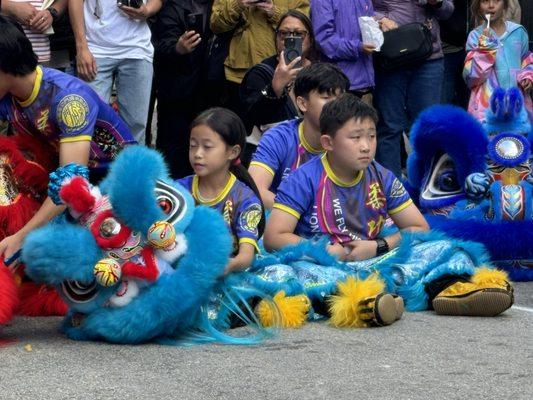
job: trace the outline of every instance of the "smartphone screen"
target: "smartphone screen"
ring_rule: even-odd
[[[299,36],[291,36],[284,39],[284,53],[285,63],[288,64],[298,57],[302,57],[302,45],[303,39]],[[303,65],[301,59],[295,66],[295,68],[299,68]]]
[[[186,16],[186,29],[189,31],[194,31],[198,34],[203,35],[203,28],[204,24],[203,19],[203,14],[201,13],[191,13]]]

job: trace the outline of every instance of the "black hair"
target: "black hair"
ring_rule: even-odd
[[[0,70],[5,73],[15,76],[24,76],[34,72],[38,64],[38,59],[33,50],[31,43],[24,33],[21,27],[12,21],[0,16]]]
[[[228,109],[219,107],[215,107],[207,110],[199,114],[194,120],[191,125],[191,130],[195,127],[202,125],[206,125],[212,130],[217,133],[228,146],[240,145],[241,155],[245,148],[247,135],[245,127],[241,119],[232,111]],[[258,198],[261,204],[262,214],[258,227],[259,237],[262,237],[265,227],[265,217],[264,206],[258,189],[253,179],[250,175],[245,167],[239,163],[230,165],[230,172],[234,174],[237,179],[247,185],[254,193]]]
[[[471,8],[471,13],[476,21],[476,23],[480,23],[484,20],[484,16],[481,12],[480,8],[481,2],[483,0],[472,0],[472,2],[470,6]],[[507,10],[509,7],[509,0],[503,0],[504,6],[504,10]],[[505,19],[505,14],[504,17]]]
[[[275,35],[276,35],[285,19],[289,17],[292,17],[299,20],[305,27],[307,31],[310,42],[310,48],[308,54],[305,55],[308,60],[315,61],[319,58],[318,53],[316,46],[316,42],[312,23],[309,17],[303,13],[299,11],[294,9],[290,9],[285,13],[281,16],[275,30]]]
[[[309,93],[313,91],[320,93],[334,94],[338,91],[344,92],[349,89],[350,84],[349,80],[340,68],[332,64],[319,62],[304,67],[298,74],[295,80],[294,87],[294,95],[297,97],[301,97],[308,98]]]
[[[348,93],[344,93],[324,106],[320,116],[320,127],[321,133],[334,137],[337,131],[348,121],[353,118],[357,120],[370,119],[377,125],[378,117],[376,110],[352,94]]]

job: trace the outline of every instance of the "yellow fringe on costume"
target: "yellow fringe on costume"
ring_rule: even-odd
[[[481,288],[499,288],[503,289],[508,290],[510,285],[510,280],[506,272],[499,270],[495,269],[483,268],[478,268],[472,276],[470,281],[475,284]]]
[[[280,291],[274,296],[273,301],[263,300],[256,307],[255,312],[261,323],[264,327],[278,326],[286,328],[295,328],[300,327],[305,323],[308,312],[310,308],[310,302],[306,295],[286,296],[284,291]]]
[[[369,325],[361,319],[359,313],[359,303],[363,300],[369,297],[374,297],[384,291],[385,284],[377,274],[372,274],[366,280],[362,280],[352,277],[348,277],[345,282],[338,283],[338,294],[330,297],[329,303],[331,315],[330,322],[336,327],[366,327]]]

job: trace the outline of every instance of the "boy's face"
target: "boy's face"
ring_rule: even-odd
[[[309,123],[318,129],[319,123],[320,115],[325,104],[337,98],[341,94],[341,90],[339,89],[332,94],[324,93],[320,93],[315,90],[311,91],[307,97],[307,98],[302,97],[298,97],[297,100],[298,106],[304,115],[304,119]]]
[[[500,20],[504,15],[504,0],[481,0],[480,5],[480,11],[484,19],[486,14],[491,14],[491,23]]]
[[[359,119],[351,118],[338,130],[333,138],[328,135],[321,136],[321,142],[325,150],[332,154],[334,160],[338,167],[350,171],[357,171],[366,169],[370,163],[374,159],[377,143],[375,122],[369,118]]]

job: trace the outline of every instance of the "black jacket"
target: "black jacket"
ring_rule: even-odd
[[[264,60],[260,63],[249,69],[243,80],[240,89],[240,95],[241,101],[244,106],[244,121],[249,133],[254,126],[259,126],[279,122],[294,118],[298,116],[297,110],[289,96],[285,96],[281,98],[274,98],[271,88],[272,81],[275,69],[278,63],[277,56],[273,56]],[[262,94],[265,89],[267,91],[267,95]]]
[[[152,25],[152,41],[155,50],[154,59],[154,75],[158,101],[174,102],[189,101],[197,95],[199,85],[204,69],[207,44],[210,34],[208,27],[209,15],[204,15],[205,32],[202,36],[202,42],[191,53],[184,55],[178,54],[175,49],[178,39],[186,30],[186,16],[192,12],[189,1],[179,0],[166,0]]]

